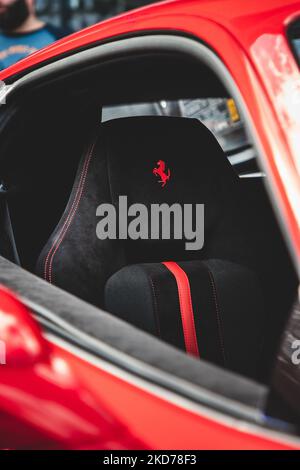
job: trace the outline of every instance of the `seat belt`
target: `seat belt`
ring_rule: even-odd
[[[3,182],[0,186],[0,252],[2,256],[20,266],[21,264],[15,241],[8,203],[7,197],[9,192],[5,188]]]

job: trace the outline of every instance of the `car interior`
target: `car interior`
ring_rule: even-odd
[[[2,254],[0,282],[9,285],[34,304],[38,316],[38,303],[91,336],[104,335],[110,344],[130,355],[142,354],[155,359],[156,367],[163,369],[169,360],[168,372],[191,382],[246,402],[248,406],[264,406],[259,401],[271,383],[283,333],[296,298],[298,281],[294,266],[276,214],[276,205],[269,197],[268,182],[243,116],[239,116],[239,103],[233,101],[221,79],[210,67],[182,53],[149,51],[129,54],[99,62],[92,61],[53,72],[16,88],[9,103],[0,109],[0,151]],[[116,204],[120,195],[126,195],[130,204],[205,204],[205,247],[198,251],[185,251],[185,240],[170,239],[100,240],[96,237],[97,207],[102,203]],[[181,310],[181,292],[174,275],[174,268],[183,273],[189,283],[196,336],[193,351],[188,343]],[[158,161],[165,161],[172,174],[167,186],[163,189],[152,172]],[[272,401],[271,414],[292,421],[290,413],[283,411],[282,398]],[[237,119],[227,107],[227,102],[236,107]],[[36,296],[27,292],[36,285]]]

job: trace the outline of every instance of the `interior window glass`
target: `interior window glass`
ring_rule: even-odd
[[[289,28],[289,29],[288,33],[293,51],[295,54],[299,64],[300,64],[300,20],[296,20]]]
[[[131,116],[144,116],[159,115],[194,118],[198,119],[206,125],[215,135],[224,151],[229,154],[236,153],[248,146],[249,144],[240,115],[233,99],[221,98],[209,98],[205,99],[190,99],[175,101],[166,101],[162,100],[154,103],[145,103],[108,107],[104,108],[103,113],[103,121],[106,121],[119,118]]]

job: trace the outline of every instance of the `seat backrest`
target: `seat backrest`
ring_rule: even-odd
[[[156,262],[178,260],[186,261],[212,258],[223,259],[251,267],[255,266],[255,248],[252,244],[249,234],[253,228],[243,203],[240,182],[222,150],[211,132],[197,120],[163,117],[123,118],[102,125],[82,157],[69,201],[61,219],[38,259],[37,272],[48,281],[57,285],[96,305],[103,305],[103,290],[108,278],[125,265],[142,262]],[[96,233],[98,221],[97,209],[102,203],[118,204],[120,196],[126,196],[128,205],[143,203],[149,210],[152,204],[198,204],[205,204],[204,247],[199,251],[186,251],[186,238],[179,240],[171,233],[171,239],[163,239],[161,229],[158,239],[118,240],[99,240]]]

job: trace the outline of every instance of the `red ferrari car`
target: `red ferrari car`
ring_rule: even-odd
[[[300,449],[300,316],[298,290],[300,262],[300,78],[300,1],[287,0],[169,0],[125,14],[74,34],[34,54],[1,73],[0,142],[0,284],[0,447],[4,449]],[[176,220],[174,205],[189,212],[192,206],[204,210],[204,233]],[[115,236],[99,237],[104,212],[120,216],[106,221]],[[154,206],[160,208],[160,224],[151,227],[147,217]],[[123,228],[131,220],[131,238]],[[146,211],[146,218],[139,214],[141,205]],[[174,216],[164,210],[173,207]]]

